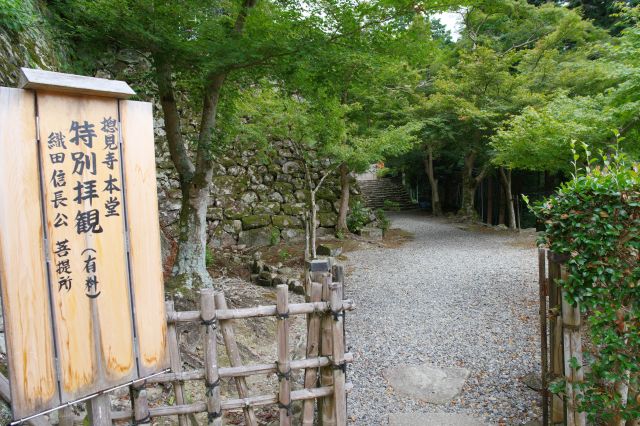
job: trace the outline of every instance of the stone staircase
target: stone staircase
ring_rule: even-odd
[[[364,200],[367,207],[375,209],[380,208],[385,208],[384,204],[385,200],[389,200],[398,203],[400,210],[407,210],[416,208],[418,206],[412,202],[408,193],[403,185],[399,182],[393,179],[387,178],[372,180],[361,180],[357,182],[359,186]]]

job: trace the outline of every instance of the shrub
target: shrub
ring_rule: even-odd
[[[542,241],[555,253],[568,255],[566,266],[569,278],[558,283],[566,290],[568,302],[574,304],[578,302],[588,321],[591,341],[596,349],[589,372],[585,373],[585,383],[579,387],[582,392],[580,409],[593,421],[615,418],[634,419],[640,417],[640,398],[630,398],[626,404],[615,389],[616,385],[626,385],[631,392],[639,390],[640,358],[640,175],[637,164],[630,164],[622,154],[602,155],[602,165],[595,166],[586,146],[587,168],[579,175],[577,168],[573,179],[562,185],[555,195],[532,206],[534,213],[546,223]],[[579,156],[574,151],[574,168]]]
[[[370,217],[370,210],[363,205],[361,201],[357,200],[352,206],[350,210],[349,214],[347,218],[347,225],[350,232],[356,233],[360,231],[364,226],[370,222],[369,215]]]
[[[400,211],[400,203],[396,201],[390,200],[385,200],[383,204],[385,210],[394,211]]]
[[[279,244],[280,240],[280,231],[278,228],[274,228],[271,230],[270,237],[270,245],[273,246]]]
[[[386,232],[389,228],[391,224],[390,220],[387,216],[384,210],[379,208],[380,209],[376,209],[375,214],[378,223],[378,227],[383,230],[383,232],[387,233]]]
[[[205,264],[207,268],[213,267],[215,259],[214,254],[211,248],[207,246],[206,248],[205,257]]]

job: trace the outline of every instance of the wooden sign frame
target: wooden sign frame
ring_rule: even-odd
[[[158,373],[169,367],[159,233],[152,107],[150,103],[125,100],[135,92],[123,82],[36,70],[22,69],[21,89],[0,88],[0,280],[6,334],[12,407],[14,420],[20,420]]]

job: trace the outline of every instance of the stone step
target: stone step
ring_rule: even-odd
[[[395,180],[389,179],[379,179],[375,180],[358,182],[364,200],[367,207],[374,208],[384,208],[385,201],[391,201],[399,206],[401,210],[413,209],[417,206],[411,200],[404,186]]]

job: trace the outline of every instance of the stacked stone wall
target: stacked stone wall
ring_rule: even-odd
[[[297,159],[289,143],[285,141],[274,142],[275,148],[269,156],[260,155],[253,149],[244,149],[239,152],[220,156],[216,163],[213,180],[211,203],[207,214],[209,245],[213,247],[227,247],[235,245],[258,246],[277,244],[281,241],[298,241],[304,239],[304,215],[307,210],[310,194],[305,182],[303,164]],[[176,228],[180,209],[181,190],[173,166],[164,147],[161,143],[158,147],[158,174],[161,220],[163,227],[174,233]],[[317,193],[318,221],[318,235],[334,234],[339,206],[340,188],[339,179],[336,173],[331,173],[324,181]],[[311,169],[313,183],[317,184],[329,165],[327,161],[315,160]]]

